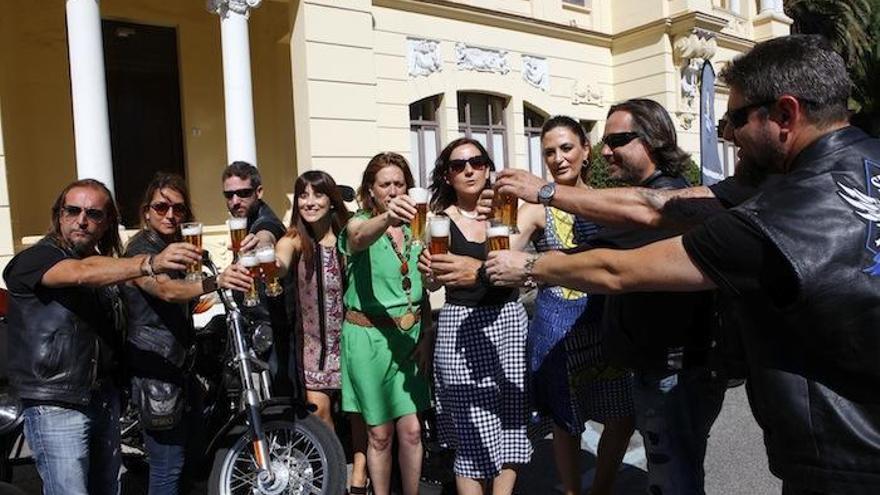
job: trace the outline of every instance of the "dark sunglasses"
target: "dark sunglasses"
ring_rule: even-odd
[[[224,191],[223,192],[224,197],[228,200],[233,198],[233,196],[237,196],[243,199],[250,198],[254,194],[255,188],[243,188],[243,189]]]
[[[173,216],[181,218],[185,216],[188,212],[188,208],[182,203],[172,204],[165,202],[158,202],[150,204],[151,209],[161,216],[165,216],[170,209],[172,212]]]
[[[613,150],[613,149],[627,145],[629,143],[635,139],[640,137],[639,133],[633,132],[622,132],[618,133],[612,133],[604,136],[602,141]]]
[[[95,223],[102,223],[106,218],[106,213],[103,209],[85,208],[87,209],[78,206],[66,205],[61,208],[65,217],[71,219],[78,218],[83,211],[85,210],[85,215],[87,219]]]
[[[466,159],[461,159],[449,160],[448,164],[449,170],[455,173],[459,173],[464,170],[467,164],[470,163],[471,167],[476,171],[483,170],[489,166],[490,162],[488,157],[481,155],[477,155]]]
[[[733,110],[729,110],[722,119],[724,121],[733,126],[734,129],[738,129],[744,126],[748,121],[751,111],[757,108],[767,107],[775,103],[778,100],[772,99],[746,105]]]

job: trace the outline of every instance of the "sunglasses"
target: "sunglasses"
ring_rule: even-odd
[[[724,121],[733,126],[734,129],[738,129],[744,126],[748,121],[751,111],[757,108],[767,107],[775,103],[778,100],[772,99],[750,104],[741,107],[733,110],[729,110],[722,119]]]
[[[455,173],[459,173],[463,171],[469,162],[473,170],[478,171],[484,170],[486,168],[490,165],[490,161],[488,157],[481,155],[477,155],[466,159],[461,159],[449,160],[448,164],[449,170]]]
[[[165,216],[170,209],[174,217],[181,218],[185,216],[188,212],[188,208],[182,203],[172,204],[165,202],[158,202],[150,204],[151,209],[161,216]]]
[[[253,188],[243,188],[243,189],[224,191],[223,192],[224,197],[228,200],[232,199],[234,195],[242,199],[246,199],[251,197],[254,193],[255,189]]]
[[[77,219],[84,210],[86,218],[94,223],[102,223],[106,218],[106,213],[103,209],[87,208],[85,209],[78,206],[66,205],[62,207],[62,211],[65,217],[69,219]]]
[[[605,136],[602,141],[612,150],[626,145],[635,139],[640,137],[640,134],[635,132],[621,132],[617,133],[612,133]]]

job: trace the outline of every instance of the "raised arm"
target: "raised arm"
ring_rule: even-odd
[[[44,274],[40,282],[43,286],[53,288],[74,286],[99,287],[115,284],[150,274],[150,272],[163,273],[171,271],[184,270],[189,263],[198,262],[201,258],[201,250],[192,244],[184,243],[175,243],[168,246],[160,253],[154,256],[140,255],[129,258],[114,258],[106,256],[92,256],[82,259],[68,259],[58,262]]]
[[[205,284],[203,281],[191,281],[172,279],[167,274],[161,274],[154,277],[147,276],[134,279],[131,283],[152,296],[165,302],[178,303],[185,303],[190,301],[213,289],[210,283]]]
[[[639,249],[625,250],[595,249],[574,254],[550,253],[538,257],[511,251],[491,252],[487,264],[487,272],[494,285],[521,286],[530,275],[535,282],[566,287],[592,293],[609,294],[629,292],[656,291],[697,291],[715,288],[715,284],[699,270],[689,258],[682,244],[681,236],[650,244]]]
[[[384,212],[367,219],[352,218],[345,227],[348,231],[347,240],[347,252],[354,253],[365,250],[384,234],[388,227],[410,222],[415,216],[416,210],[414,201],[405,195],[394,197],[388,204],[388,209]]]

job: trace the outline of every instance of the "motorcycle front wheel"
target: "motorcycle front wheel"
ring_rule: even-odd
[[[346,484],[346,462],[341,445],[333,432],[317,417],[310,415],[295,421],[281,420],[267,421],[263,426],[274,478],[270,481],[258,480],[259,473],[251,444],[251,435],[246,431],[236,436],[229,447],[219,449],[215,455],[208,488],[211,495],[338,495],[344,492]]]

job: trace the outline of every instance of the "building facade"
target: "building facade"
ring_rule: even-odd
[[[425,183],[441,145],[463,134],[482,140],[499,165],[542,172],[537,134],[549,115],[567,114],[585,123],[594,143],[599,140],[608,106],[626,98],[647,97],[663,103],[675,120],[684,149],[699,152],[699,68],[709,59],[716,70],[760,40],[788,33],[790,21],[782,12],[782,0],[208,0],[48,0],[33,2],[6,0],[0,18],[0,192],[0,265],[49,224],[49,207],[62,186],[79,177],[95,177],[112,184],[128,228],[137,228],[137,205],[146,182],[158,170],[176,171],[187,177],[197,217],[211,226],[211,248],[225,255],[225,212],[219,174],[227,163],[238,158],[257,163],[264,177],[267,201],[278,211],[288,210],[293,178],[309,168],[328,171],[341,183],[356,186],[368,159],[379,151],[396,151],[409,158],[418,182]],[[715,109],[719,116],[726,106],[726,88],[718,85]]]

